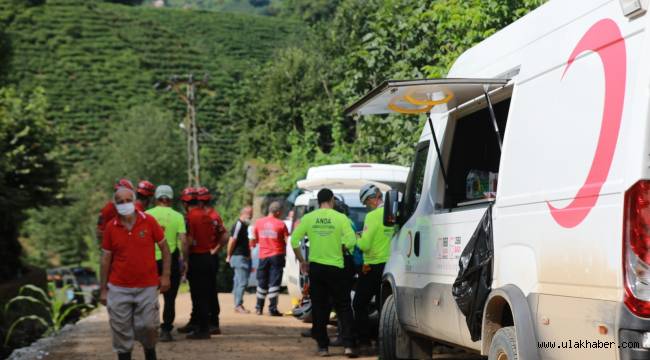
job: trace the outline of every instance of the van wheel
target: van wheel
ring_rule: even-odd
[[[490,345],[489,360],[519,360],[516,343],[516,335],[514,326],[510,326],[499,329],[495,334]]]
[[[400,325],[397,316],[396,307],[394,297],[391,293],[385,301],[381,310],[379,325],[378,343],[379,359],[386,360],[394,360],[398,359],[396,353],[396,345],[398,333]]]

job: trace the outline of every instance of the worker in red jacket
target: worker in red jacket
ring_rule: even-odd
[[[284,222],[280,219],[281,215],[281,204],[276,201],[270,204],[268,210],[268,216],[257,220],[254,226],[254,238],[251,242],[252,245],[259,244],[259,264],[257,270],[257,281],[258,279],[256,314],[262,315],[265,300],[268,295],[269,299],[269,315],[274,316],[282,316],[277,307],[286,255],[286,241],[289,235],[288,230]]]
[[[222,219],[219,213],[214,207],[212,203],[213,197],[209,190],[205,187],[201,187],[197,189],[197,198],[199,202],[211,219],[215,228],[215,246],[211,251],[212,258],[215,269],[215,285],[218,275],[218,271],[220,266],[219,257],[219,252],[226,244],[228,235]],[[215,295],[211,298],[210,305],[210,331],[212,335],[216,335],[221,334],[219,321],[220,307],[218,297],[218,288],[215,286]]]
[[[196,324],[191,328],[192,332],[187,335],[187,339],[209,339],[211,334],[209,325],[210,307],[216,292],[216,271],[212,253],[217,246],[217,237],[215,224],[209,213],[196,197],[188,202],[187,220],[189,227],[188,245],[189,247],[188,276]]]

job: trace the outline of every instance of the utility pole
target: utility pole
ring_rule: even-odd
[[[181,126],[186,131],[187,166],[188,186],[192,186],[196,187],[200,186],[200,180],[199,176],[200,172],[198,139],[198,130],[196,116],[196,90],[200,87],[207,86],[208,77],[207,73],[202,80],[195,80],[192,73],[182,77],[174,75],[167,81],[156,83],[155,88],[159,89],[164,87],[165,90],[173,90],[177,93],[179,97],[187,106],[186,115]]]

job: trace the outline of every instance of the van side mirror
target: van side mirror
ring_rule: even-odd
[[[399,211],[400,207],[399,198],[399,192],[396,190],[390,190],[385,193],[384,202],[384,213],[383,222],[384,226],[396,226],[399,222]]]

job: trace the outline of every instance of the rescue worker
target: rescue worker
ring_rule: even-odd
[[[211,249],[211,253],[214,267],[215,279],[215,293],[210,302],[210,309],[209,313],[210,319],[210,333],[213,335],[217,335],[221,334],[219,319],[220,311],[220,307],[218,297],[218,287],[216,286],[217,282],[218,272],[220,265],[219,256],[219,252],[227,241],[227,233],[222,219],[217,210],[213,207],[212,202],[213,198],[209,190],[205,187],[201,187],[197,189],[197,198],[199,201],[200,206],[202,206],[210,217],[215,228],[215,247]]]
[[[187,262],[186,261],[188,254],[182,253],[182,249],[188,249],[184,245],[186,242],[186,232],[185,221],[183,215],[171,208],[173,197],[173,191],[171,187],[167,185],[161,185],[156,188],[155,193],[156,206],[146,212],[157,220],[163,229],[165,236],[171,255],[170,290],[164,293],[164,298],[163,321],[160,328],[160,341],[164,342],[168,342],[173,340],[171,333],[175,316],[175,301],[179,288],[181,277],[181,270],[187,267],[180,264]],[[156,259],[158,263],[158,271],[162,275],[162,267],[161,252],[156,248]]]
[[[383,217],[384,211],[381,191],[374,184],[366,184],[360,190],[360,201],[371,211],[365,216],[364,227],[361,237],[356,244],[363,253],[364,264],[357,283],[353,304],[355,319],[355,328],[357,333],[360,349],[371,351],[370,335],[371,331],[369,323],[369,306],[373,296],[378,302],[382,276],[385,265],[389,258],[390,252],[390,244],[394,228],[383,226]]]
[[[100,211],[97,222],[96,235],[97,240],[100,246],[103,238],[103,233],[105,229],[107,224],[112,220],[117,217],[118,214],[113,199],[109,200]],[[117,190],[120,187],[124,187],[129,189],[134,190],[133,184],[127,179],[119,179],[114,185],[113,191]]]
[[[341,331],[344,344],[344,354],[349,357],[356,357],[356,353],[353,348],[354,344],[353,329],[353,319],[348,282],[349,274],[345,271],[342,247],[352,250],[355,246],[356,238],[349,221],[347,217],[333,209],[335,203],[333,191],[327,189],[323,189],[318,192],[317,197],[320,208],[303,216],[300,223],[292,233],[291,244],[295,254],[300,263],[301,271],[309,274],[310,292],[312,304],[312,337],[318,342],[318,356],[329,356],[329,340],[327,329],[332,303],[341,322]],[[309,262],[306,262],[300,251],[299,241],[306,235],[309,239]]]
[[[183,208],[185,216],[184,217],[186,227],[186,231],[190,232],[189,231],[188,212],[189,214],[189,205],[192,200],[196,200],[196,189],[192,187],[187,187],[182,190],[180,198]],[[179,328],[178,327],[178,332],[182,334],[192,333],[197,323],[196,318],[195,306],[193,297],[191,297],[191,301],[192,305],[190,318],[187,324]],[[187,253],[187,257],[185,259],[185,269],[182,271],[187,279],[187,274],[189,257],[189,253]],[[186,243],[188,251],[190,246],[190,239],[188,238]]]
[[[342,285],[347,287],[347,291],[351,293],[352,291],[354,280],[356,274],[353,255],[350,251],[343,246],[344,265],[344,269],[348,276],[347,281]],[[340,199],[335,196],[334,210],[345,215],[349,221],[352,231],[356,233],[356,229],[352,220],[349,216],[349,208],[342,199]],[[335,339],[330,341],[330,346],[337,347],[344,346],[342,335],[342,328],[341,319],[337,317],[337,333]],[[355,245],[355,251],[359,250]]]
[[[252,207],[246,206],[240,211],[240,215],[238,220],[231,228],[229,241],[227,247],[227,255],[226,262],[229,263],[234,272],[233,282],[234,310],[236,313],[245,314],[251,313],[243,306],[243,297],[247,286],[251,268],[251,256],[248,233],[249,224],[253,214]]]
[[[286,240],[289,235],[286,225],[281,219],[281,204],[275,200],[269,206],[267,216],[256,221],[254,228],[254,238],[252,242],[252,246],[259,244],[259,264],[257,270],[257,281],[258,279],[256,313],[258,315],[262,315],[265,301],[268,295],[269,301],[269,315],[274,316],[282,316],[277,307],[286,255]]]
[[[158,287],[163,294],[170,288],[170,252],[161,227],[153,217],[135,209],[136,195],[132,188],[119,186],[114,194],[114,201],[118,216],[108,223],[103,234],[100,279],[100,302],[107,306],[113,341],[113,349],[118,355],[118,360],[130,360],[135,339],[143,345],[146,360],[156,360],[155,346],[157,341],[159,321],[158,300]],[[154,248],[157,243],[162,255],[162,276],[158,276]]]
[[[216,279],[215,264],[211,253],[217,245],[216,241],[217,237],[214,221],[196,197],[188,202],[188,211],[187,218],[189,230],[189,246],[188,276],[193,307],[193,315],[190,321],[194,320],[194,325],[191,333],[185,337],[189,339],[210,339],[210,313],[213,299],[216,292]]]
[[[150,207],[154,193],[156,188],[154,184],[146,180],[143,180],[138,183],[136,208],[140,211],[145,211]]]

